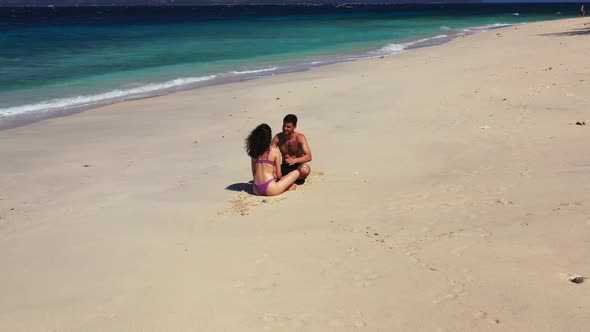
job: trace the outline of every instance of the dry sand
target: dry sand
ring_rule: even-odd
[[[435,47],[414,50],[390,57],[334,65],[303,72],[195,90],[162,97],[122,103],[0,132],[0,328],[5,331],[350,331],[585,331],[590,323],[590,280],[577,285],[566,280],[569,274],[590,275],[590,126],[575,126],[576,121],[590,119],[590,19],[569,19],[494,30]],[[243,137],[260,122],[267,122],[277,131],[285,114],[296,113],[313,151],[312,174],[305,186],[275,198],[254,197],[243,191],[251,178],[248,159],[243,149]]]

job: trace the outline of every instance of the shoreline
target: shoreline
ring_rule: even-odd
[[[237,83],[274,76],[306,71],[335,64],[358,61],[387,56],[392,56],[419,48],[434,47],[453,42],[456,39],[488,31],[527,23],[508,24],[504,23],[495,23],[487,25],[462,28],[447,31],[447,33],[425,38],[408,39],[400,43],[389,43],[377,49],[357,54],[342,55],[311,62],[296,62],[280,68],[275,64],[270,64],[255,70],[212,74],[208,76],[178,78],[172,81],[147,84],[127,91],[138,89],[144,90],[152,86],[163,86],[155,90],[127,94],[123,97],[100,100],[93,102],[89,101],[101,95],[108,95],[120,92],[124,94],[126,90],[115,90],[94,95],[75,97],[90,100],[80,105],[57,106],[66,103],[74,98],[50,100],[35,104],[14,106],[2,109],[0,111],[9,111],[15,109],[15,114],[0,116],[0,131],[23,126],[48,119],[63,117],[111,105],[137,100],[155,98],[172,94],[215,86]],[[26,110],[18,111],[22,108],[40,107],[44,104],[55,105],[49,108],[30,111]],[[163,87],[179,80],[195,81],[167,88]]]
[[[117,331],[140,330],[258,331],[265,330],[306,331],[529,331],[582,330],[590,324],[588,282],[576,284],[567,280],[573,274],[590,277],[590,156],[590,126],[575,125],[576,121],[590,119],[590,76],[589,53],[590,17],[532,23],[473,35],[437,47],[423,48],[389,57],[335,64],[312,70],[115,104],[79,114],[0,131],[0,254],[0,325],[11,331]],[[252,169],[243,147],[244,138],[257,125],[265,121],[277,132],[288,112],[299,116],[298,131],[305,134],[313,154],[312,173],[304,185],[274,198],[247,194]]]

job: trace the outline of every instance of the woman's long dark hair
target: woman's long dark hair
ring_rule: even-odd
[[[269,149],[271,142],[272,134],[271,127],[264,123],[256,127],[245,140],[246,151],[249,156],[253,158],[258,158],[265,152]]]

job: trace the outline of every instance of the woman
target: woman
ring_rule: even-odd
[[[253,187],[255,195],[268,196],[272,196],[280,194],[287,190],[293,190],[297,187],[294,183],[299,177],[299,171],[296,170],[283,177],[281,173],[281,152],[276,148],[271,148],[271,141],[272,137],[271,128],[266,124],[261,124],[252,131],[245,141],[247,154],[251,157],[251,166],[253,177]]]

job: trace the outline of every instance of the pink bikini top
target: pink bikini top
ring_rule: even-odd
[[[275,163],[269,160],[257,160],[256,163],[264,163],[274,166],[275,164]]]
[[[274,162],[267,159],[260,159],[255,161],[257,162],[255,163],[263,163],[268,164],[274,166],[275,166],[275,163]],[[267,156],[267,158],[268,158],[270,154],[270,149]]]

